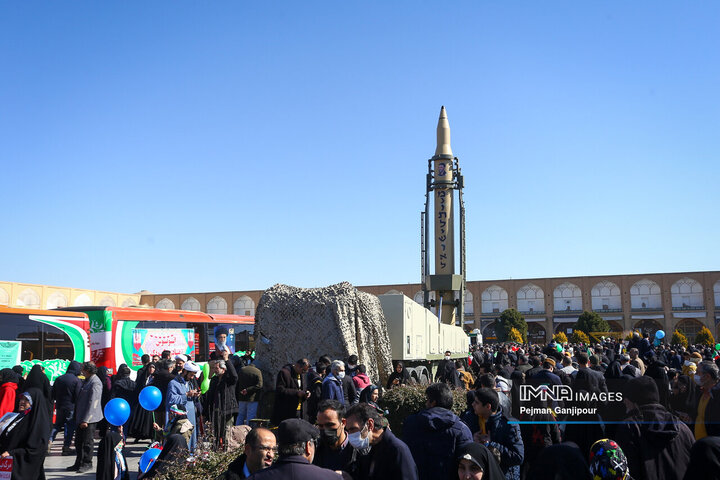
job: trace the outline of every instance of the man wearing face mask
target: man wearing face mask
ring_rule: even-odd
[[[354,478],[357,474],[357,453],[350,443],[345,428],[346,421],[345,417],[346,409],[341,403],[335,400],[324,400],[319,404],[316,424],[320,430],[319,444],[313,462],[316,465],[336,471],[344,471]]]
[[[720,436],[720,376],[718,366],[712,362],[708,361],[704,361],[698,364],[697,371],[694,377],[694,381],[700,388],[702,392],[697,407],[697,416],[695,420],[695,439],[698,440],[707,436]]]
[[[284,480],[288,479],[299,480],[341,480],[341,475],[333,471],[311,464],[314,458],[316,450],[316,443],[319,436],[318,429],[303,419],[291,418],[281,422],[278,428],[278,447],[279,459],[272,467],[258,471],[247,478],[255,480]]]
[[[380,416],[377,410],[367,404],[359,403],[350,408],[347,413],[345,429],[348,435],[348,441],[358,452],[358,473],[353,480],[418,480],[418,471],[408,446],[400,440],[388,429],[386,420]]]
[[[437,372],[435,377],[435,381],[444,382],[450,384],[454,384],[454,377],[456,376],[456,372],[454,362],[451,358],[451,351],[445,351],[444,355],[444,359],[439,362]]]
[[[345,405],[345,399],[343,393],[343,388],[342,383],[345,376],[345,367],[343,362],[339,360],[336,360],[332,362],[330,367],[331,373],[324,378],[322,385],[322,400],[336,400]]]

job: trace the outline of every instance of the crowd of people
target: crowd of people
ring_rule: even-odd
[[[220,329],[207,379],[199,366],[182,355],[145,356],[134,381],[128,366],[122,364],[114,376],[92,362],[71,362],[66,372],[51,385],[39,364],[24,377],[21,367],[0,370],[0,455],[14,457],[12,479],[44,478],[43,463],[49,446],[62,431],[62,454],[76,456],[69,472],[91,472],[95,457],[97,478],[115,480],[129,478],[122,447],[129,441],[146,440],[162,448],[159,458],[138,479],[160,478],[173,463],[193,456],[200,438],[213,438],[216,450],[227,450],[237,426],[246,424],[243,450],[218,477],[222,479],[350,479],[354,480],[537,479],[720,479],[720,356],[712,348],[653,345],[648,335],[635,334],[629,344],[609,338],[592,345],[550,343],[546,345],[497,344],[473,347],[468,357],[456,359],[447,351],[430,385],[425,388],[425,407],[402,420],[402,431],[393,432],[381,398],[388,390],[405,388],[416,381],[400,361],[383,386],[369,376],[355,354],[343,360],[323,356],[313,363],[304,357],[281,368],[275,378],[271,421],[249,425],[257,417],[260,394],[269,391],[251,355],[237,356],[225,345]],[[105,404],[118,397],[130,404],[132,413],[123,425],[110,425],[102,414]],[[147,385],[160,389],[162,401],[154,412],[141,407],[140,394]],[[465,404],[458,410],[457,392],[464,392]]]
[[[648,335],[634,334],[629,342],[609,338],[591,345],[549,343],[545,345],[502,344],[473,347],[467,359],[454,359],[448,351],[436,372],[435,382],[425,389],[425,408],[404,419],[400,436],[390,429],[387,414],[378,404],[383,389],[371,383],[354,355],[345,361],[322,357],[313,365],[305,358],[282,368],[277,379],[273,424],[280,426],[276,435],[266,428],[254,428],[247,437],[244,452],[229,467],[224,479],[337,478],[360,480],[401,479],[530,479],[617,480],[663,479],[720,479],[720,354],[710,347],[653,345]],[[406,367],[398,361],[385,386],[385,391],[416,383]],[[466,404],[461,415],[455,413],[453,390],[465,392]]]

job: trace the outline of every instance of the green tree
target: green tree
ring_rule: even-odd
[[[578,343],[589,344],[590,342],[589,336],[582,331],[580,330],[575,330],[572,334],[569,340],[573,343]]]
[[[678,330],[676,329],[673,334],[671,340],[671,345],[681,345],[685,347],[689,346],[688,345],[688,341],[685,335]]]
[[[553,334],[553,339],[558,343],[564,344],[568,343],[568,339],[565,333],[564,332],[560,332],[554,335]]]
[[[600,315],[595,312],[584,311],[579,317],[577,322],[572,329],[579,330],[587,334],[594,332],[606,332],[610,331],[610,327],[607,321],[604,320]]]
[[[508,337],[510,333],[511,329],[515,328],[521,336],[524,343],[526,341],[528,328],[526,321],[520,312],[514,309],[506,309],[501,314],[496,323],[496,331],[499,341],[503,342],[508,341]]]
[[[710,330],[706,327],[702,327],[702,329],[698,333],[695,339],[695,344],[700,344],[708,346],[714,346],[715,342],[714,338]]]

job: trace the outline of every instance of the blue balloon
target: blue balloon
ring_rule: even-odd
[[[161,449],[156,448],[152,448],[145,451],[141,457],[139,464],[139,467],[142,473],[146,473],[161,453]]]
[[[155,410],[159,407],[162,402],[162,393],[157,387],[153,386],[147,386],[142,389],[139,395],[139,402],[142,407],[146,410],[151,411]]]
[[[109,424],[116,426],[120,426],[126,423],[130,415],[130,406],[127,401],[121,398],[114,398],[107,403],[104,410],[104,415]]]
[[[655,333],[655,336],[657,339],[661,339],[665,337],[665,333],[663,330],[659,330]]]

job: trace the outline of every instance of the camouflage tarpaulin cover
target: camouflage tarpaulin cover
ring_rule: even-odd
[[[308,358],[313,366],[319,357],[326,354],[331,358],[345,360],[350,354],[358,354],[360,364],[366,365],[368,375],[372,381],[384,385],[391,371],[391,350],[387,328],[380,302],[376,296],[356,290],[348,281],[327,287],[307,289],[278,284],[265,291],[256,308],[256,365],[273,380],[281,367],[304,357]]]

